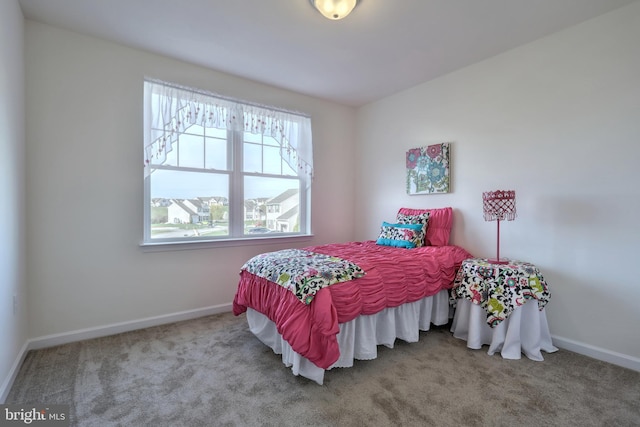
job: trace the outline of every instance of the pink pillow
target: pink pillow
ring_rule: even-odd
[[[401,208],[398,212],[399,214],[408,215],[418,215],[429,211],[429,217],[425,239],[425,245],[438,246],[444,246],[448,245],[450,233],[452,227],[453,217],[453,211],[451,207],[445,207],[447,208],[429,209],[421,209]]]

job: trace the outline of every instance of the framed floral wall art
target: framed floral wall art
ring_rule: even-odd
[[[442,143],[419,148],[410,149],[406,154],[406,163],[407,173],[406,186],[407,194],[411,195],[444,193],[448,193],[450,188],[450,170],[449,143]]]

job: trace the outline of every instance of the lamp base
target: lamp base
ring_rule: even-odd
[[[487,263],[488,262],[492,264],[497,264],[501,265],[508,264],[509,262],[508,260],[502,259],[487,259]]]

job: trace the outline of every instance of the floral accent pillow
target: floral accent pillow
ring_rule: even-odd
[[[381,231],[376,243],[379,245],[407,248],[408,249],[416,247],[415,242],[418,238],[419,233],[422,231],[422,224],[394,224],[383,222],[381,227]]]
[[[453,209],[450,207],[430,209],[418,209],[404,208],[405,207],[399,209],[398,214],[412,215],[416,215],[428,212],[429,214],[428,226],[425,232],[425,246],[444,246],[448,245],[453,221]]]
[[[416,240],[414,241],[415,247],[421,247],[429,244],[425,240],[430,214],[430,213],[425,211],[421,213],[415,214],[410,214],[399,212],[396,219],[397,223],[402,224],[418,224],[423,225],[416,237]]]

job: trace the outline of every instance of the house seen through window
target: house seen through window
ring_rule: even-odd
[[[204,92],[156,81],[145,81],[145,136],[144,153],[145,219],[144,244],[278,237],[310,234],[310,191],[312,171],[310,118],[302,115],[224,98]]]

